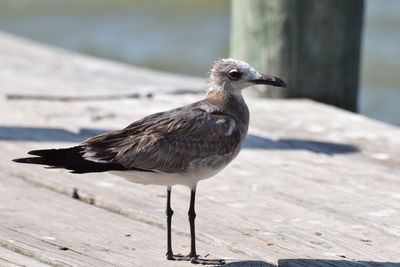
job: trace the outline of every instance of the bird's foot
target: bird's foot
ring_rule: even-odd
[[[202,258],[196,257],[198,258],[193,258],[191,259],[191,263],[195,264],[210,265],[218,266],[223,265],[225,264],[225,260],[221,259],[208,259]]]
[[[200,258],[198,255],[194,256],[189,255],[185,256],[180,254],[176,255],[166,254],[168,260],[183,261],[189,261],[194,264],[211,265],[223,265],[225,264],[225,260],[221,259],[212,259]]]
[[[168,254],[168,252],[166,256],[168,260],[183,261],[190,261],[196,257],[194,257],[181,255],[181,254],[174,255],[172,254]]]
[[[167,252],[166,255],[167,260],[175,260],[173,253]]]

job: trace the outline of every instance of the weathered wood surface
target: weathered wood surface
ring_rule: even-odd
[[[0,228],[0,246],[10,250],[32,258],[52,266],[156,266],[163,263],[162,254],[155,257],[152,253],[164,251],[165,245],[163,241],[165,234],[165,230],[140,222],[97,208],[47,189],[33,186],[33,185],[1,173],[2,188],[0,197],[2,216]],[[220,247],[213,247],[213,255],[224,255],[225,251]],[[184,238],[178,235],[174,241],[184,244]],[[199,241],[199,245],[204,251],[209,245]],[[188,249],[185,245],[179,249]],[[0,249],[0,260],[3,254]],[[234,253],[228,253],[233,257]]]
[[[3,247],[4,246],[0,246],[0,266],[15,267],[25,266],[34,267],[49,267],[50,265],[44,263],[36,260],[30,256],[26,256],[17,252],[13,252],[13,251]]]
[[[225,258],[234,266],[361,266],[400,266],[400,129],[354,114],[306,100],[261,100],[249,98],[248,103],[251,113],[250,134],[244,150],[229,167],[213,178],[200,183],[198,188],[197,221],[199,253],[214,258]],[[47,170],[38,166],[20,165],[11,162],[12,158],[23,156],[30,149],[69,146],[90,136],[107,130],[122,127],[147,114],[185,104],[202,97],[194,94],[170,95],[180,85],[165,81],[169,91],[156,90],[158,85],[150,79],[147,88],[140,89],[140,74],[134,81],[118,83],[118,90],[113,91],[112,84],[121,80],[127,81],[134,69],[115,76],[120,65],[75,55],[77,61],[70,62],[68,54],[28,44],[3,36],[0,43],[9,52],[2,55],[10,64],[1,63],[8,71],[0,71],[0,214],[0,263],[33,266],[42,264],[68,266],[136,266],[189,266],[186,262],[168,262],[164,259],[165,247],[165,188],[133,184],[108,174],[73,175],[61,170]],[[154,97],[122,98],[111,100],[75,101],[21,100],[9,99],[7,95],[30,94],[60,96],[98,96],[98,89],[90,77],[92,68],[96,68],[108,85],[104,87],[103,96],[117,92],[146,94],[151,91]],[[175,213],[173,220],[173,238],[175,253],[187,253],[189,244],[187,214],[189,191],[179,186],[173,188],[172,203]],[[67,78],[60,78],[59,70],[46,66],[57,61],[57,57],[66,57],[61,68],[74,70]],[[188,79],[198,89],[204,81]],[[47,70],[46,76],[36,72],[35,68]],[[26,57],[21,48],[30,51],[31,57]],[[23,83],[25,75],[29,76],[29,83]],[[13,44],[13,50],[4,44]],[[90,63],[80,65],[79,60]],[[38,59],[32,66],[32,58]],[[44,86],[37,91],[40,82]]]
[[[267,91],[258,91],[263,95],[278,95],[292,98],[305,97],[354,111],[357,107],[359,76],[361,38],[364,6],[364,0],[321,0],[232,0],[232,23],[231,56],[247,61],[255,66],[260,70],[276,75],[284,79],[288,86],[285,90],[278,90],[271,88]]]

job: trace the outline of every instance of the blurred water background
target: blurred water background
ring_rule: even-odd
[[[41,42],[91,55],[155,69],[206,77],[208,69],[215,59],[229,56],[230,0],[207,0],[197,1],[175,0],[164,1],[154,0],[0,0],[0,30],[9,32]],[[367,0],[363,39],[362,76],[359,103],[359,109],[362,114],[400,126],[400,0]]]

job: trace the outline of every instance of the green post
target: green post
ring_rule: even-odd
[[[364,0],[232,0],[231,51],[231,56],[248,62],[264,72],[279,76],[287,82],[288,88],[280,93],[271,88],[267,90],[258,90],[259,94],[266,96],[277,95],[281,97],[296,98],[309,98],[353,111],[357,111],[357,98],[359,81],[360,51],[364,4]]]

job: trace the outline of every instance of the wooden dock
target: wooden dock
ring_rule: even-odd
[[[165,260],[166,243],[165,218],[164,212],[166,191],[163,187],[137,185],[108,174],[73,175],[61,170],[48,170],[39,166],[21,165],[11,162],[13,158],[24,156],[27,150],[69,146],[102,132],[123,127],[147,114],[179,106],[201,98],[206,80],[151,71],[54,49],[0,33],[0,266],[192,266],[186,262],[170,262]],[[197,214],[198,252],[203,256],[226,259],[227,266],[400,266],[400,129],[362,116],[307,100],[274,100],[247,98],[251,116],[249,136],[243,151],[231,165],[213,178],[200,183],[198,187]],[[189,243],[187,212],[189,190],[178,186],[173,188],[172,203],[175,213],[173,220],[173,244],[175,253],[189,253]]]

